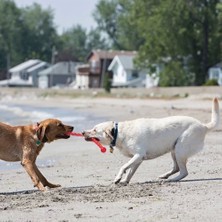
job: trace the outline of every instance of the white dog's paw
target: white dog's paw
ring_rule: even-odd
[[[115,184],[117,184],[121,181],[121,177],[116,177],[114,181]]]
[[[174,179],[169,179],[165,180],[165,181],[170,183],[177,182],[181,182],[179,180],[172,178]]]
[[[124,180],[119,183],[123,186],[127,186],[129,183],[129,181]]]
[[[164,178],[164,180],[167,179],[168,179],[168,175],[164,174],[162,176],[161,174],[158,178],[163,180]]]

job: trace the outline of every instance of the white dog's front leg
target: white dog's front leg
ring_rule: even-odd
[[[126,176],[123,181],[120,182],[123,184],[128,184],[132,177],[136,171],[138,167],[139,167],[142,162],[142,161],[138,163],[130,168],[126,175]]]
[[[140,166],[137,164],[141,163],[143,158],[142,155],[138,154],[136,154],[132,157],[134,158],[129,159],[131,160],[125,164],[121,167],[119,172],[114,181],[115,184],[119,183],[123,175],[126,170],[137,165]],[[137,168],[138,167],[134,168],[137,169]],[[134,170],[133,174],[135,172]],[[130,179],[132,177],[131,175]]]

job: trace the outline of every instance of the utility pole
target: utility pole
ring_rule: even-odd
[[[9,70],[11,65],[10,62],[11,64],[10,58],[10,54],[11,53],[7,52],[6,63],[6,67],[7,71],[6,76],[8,82],[10,78],[10,75]]]
[[[55,62],[55,58],[58,53],[54,45],[52,48],[51,63],[52,66]],[[53,84],[53,73],[49,74],[49,78],[48,76],[49,80],[48,78],[49,85],[49,88],[51,88]]]
[[[52,48],[51,62],[52,66],[55,62],[55,58],[58,53],[54,45]]]

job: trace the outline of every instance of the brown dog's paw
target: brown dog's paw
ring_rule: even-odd
[[[46,191],[46,189],[40,181],[39,183],[33,186],[38,188],[38,190],[42,191]]]
[[[47,186],[50,188],[54,188],[61,187],[61,185],[59,184],[53,184],[48,182],[46,185]]]

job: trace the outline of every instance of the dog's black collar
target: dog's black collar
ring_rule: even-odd
[[[115,121],[114,126],[112,129],[111,134],[113,138],[113,139],[110,144],[110,151],[112,154],[113,150],[113,146],[114,148],[116,146],[116,142],[118,134],[118,123],[116,122]]]

